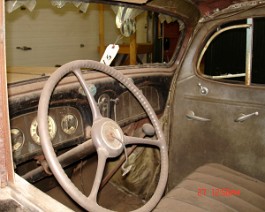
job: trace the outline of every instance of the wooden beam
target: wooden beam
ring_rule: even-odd
[[[99,10],[99,51],[100,59],[103,55],[105,50],[104,31],[104,6],[103,4],[99,4],[98,8]]]
[[[136,63],[137,48],[136,37],[136,33],[134,33],[134,34],[130,36],[130,65],[135,65]]]
[[[0,184],[1,188],[7,186],[8,182],[14,182],[14,173],[12,155],[11,145],[11,141],[9,125],[8,99],[7,88],[7,80],[6,65],[5,42],[5,11],[4,7],[5,1],[1,1],[0,4],[0,94],[1,92],[0,99]]]

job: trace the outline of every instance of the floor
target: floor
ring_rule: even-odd
[[[101,191],[98,199],[99,205],[106,208],[117,211],[130,211],[138,208],[142,206],[143,204],[142,200],[132,195],[127,194],[123,191],[119,190],[117,187],[110,183],[107,183]],[[87,161],[80,163],[78,167],[74,171],[75,174],[72,176],[72,180],[77,187],[87,196],[89,195],[92,185],[97,164],[97,157],[92,157]],[[80,212],[84,210],[71,200],[71,198],[65,193],[61,187],[57,186],[46,193],[48,194],[62,203],[75,211]]]

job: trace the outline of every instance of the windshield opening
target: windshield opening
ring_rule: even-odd
[[[179,44],[182,32],[184,28],[183,23],[173,17],[148,11],[124,7],[91,3],[76,4],[68,2],[63,4],[58,4],[64,1],[55,1],[46,0],[42,1],[36,1],[36,5],[18,5],[16,8],[6,4],[6,41],[8,81],[13,82],[45,76],[49,76],[56,68],[70,61],[85,59],[100,61],[108,65],[114,66],[168,64],[176,53],[176,48]],[[109,45],[119,47],[113,52],[111,51],[104,60],[104,53]],[[25,1],[31,3],[33,1]]]

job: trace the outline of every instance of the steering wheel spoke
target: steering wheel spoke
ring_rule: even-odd
[[[95,202],[97,202],[97,198],[99,190],[103,175],[106,163],[107,157],[107,156],[104,150],[103,149],[99,149],[97,150],[98,156],[98,162],[97,169],[93,185],[91,192],[88,198]]]
[[[76,76],[78,79],[88,99],[88,101],[90,105],[93,117],[93,121],[94,120],[101,118],[102,118],[102,116],[99,109],[98,105],[93,96],[89,90],[86,84],[81,71],[80,69],[77,69],[73,71]]]

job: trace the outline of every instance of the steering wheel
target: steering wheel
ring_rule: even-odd
[[[154,208],[161,198],[163,194],[166,185],[168,173],[168,156],[166,143],[157,116],[145,97],[139,89],[118,70],[95,61],[87,60],[78,60],[67,63],[56,70],[47,81],[41,93],[38,109],[39,134],[41,139],[41,145],[46,159],[52,172],[59,183],[62,187],[71,197],[75,201],[82,207],[89,211],[112,211],[97,204],[97,197],[107,158],[111,158],[118,157],[123,151],[123,145],[136,144],[143,144],[152,145],[158,147],[160,151],[161,163],[160,177],[155,192],[147,203],[135,211],[141,212],[146,211],[150,211]],[[98,155],[98,165],[94,181],[90,195],[87,197],[74,185],[65,173],[58,160],[49,137],[48,126],[47,122],[48,118],[48,114],[49,102],[54,89],[61,79],[70,72],[73,72],[79,81],[86,95],[91,108],[93,118],[93,122],[91,130],[91,137]],[[130,90],[142,106],[147,114],[155,130],[157,138],[156,140],[133,137],[124,135],[119,125],[111,119],[103,117],[100,112],[99,108],[93,96],[89,91],[81,71],[82,68],[95,70],[107,74],[120,82]]]

